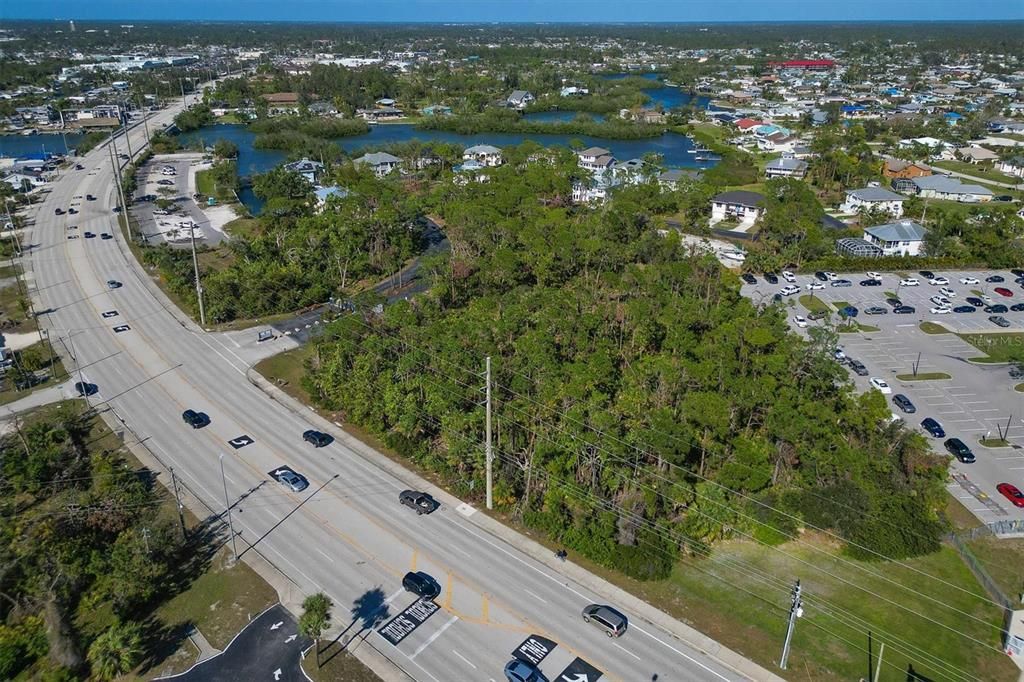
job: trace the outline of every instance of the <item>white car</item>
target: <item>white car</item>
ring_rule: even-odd
[[[929,280],[929,284],[935,286],[944,286],[949,284],[949,280],[945,277],[941,276],[936,276]]]
[[[946,306],[938,306],[930,308],[930,313],[936,315],[947,314],[951,313],[951,308]]]
[[[784,286],[780,291],[780,294],[787,296],[795,294],[799,292],[800,288],[795,285],[792,284]]]
[[[826,277],[828,281],[833,281],[835,280],[839,277],[836,273],[828,271],[824,271],[823,273]]]
[[[808,325],[808,320],[802,316],[798,315],[793,318],[793,320],[797,327],[802,328],[806,328]]]
[[[904,287],[910,287],[919,286],[919,282],[917,278],[906,278],[899,281],[899,286]]]
[[[867,278],[872,280],[881,281],[882,277],[881,273],[870,271],[866,273]]]
[[[812,281],[807,284],[807,290],[821,290],[825,289],[824,283],[817,281]]]
[[[838,347],[834,349],[833,355],[836,360],[841,362],[846,360],[846,355],[842,348]]]
[[[871,377],[869,381],[870,386],[875,389],[879,390],[882,394],[891,394],[892,390],[890,386],[882,379],[877,377]]]
[[[930,298],[930,302],[931,302],[938,306],[949,307],[951,306],[951,301],[944,296],[940,295],[935,295]]]
[[[976,285],[980,284],[979,280],[974,277],[963,277],[959,279],[959,283],[965,285]]]
[[[953,290],[948,287],[940,287],[940,293],[945,296],[950,297],[956,297],[957,293]]]
[[[792,272],[788,271],[782,271],[781,274],[782,278],[786,281],[792,283],[796,281],[796,277]]]

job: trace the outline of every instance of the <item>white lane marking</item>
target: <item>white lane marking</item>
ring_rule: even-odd
[[[641,657],[632,652],[615,642],[612,642],[613,646],[618,648],[624,652],[638,660],[641,660]]]
[[[533,592],[523,587],[523,591],[544,603],[549,603],[547,600]]]
[[[451,548],[467,557],[472,558],[473,555],[472,555],[468,552],[457,546],[452,545]]]
[[[463,656],[456,650],[452,649],[452,653],[453,653],[461,659],[468,665],[471,666],[474,670],[478,667]]]
[[[334,561],[332,557],[317,547],[314,547],[315,550],[323,556],[329,560],[333,562]]]
[[[452,616],[452,618],[443,625],[435,632],[409,656],[410,660],[414,659],[424,650],[437,639],[452,625],[458,620],[458,616]]]

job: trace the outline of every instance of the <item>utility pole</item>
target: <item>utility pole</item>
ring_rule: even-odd
[[[205,327],[206,322],[205,317],[203,294],[203,289],[201,284],[194,233],[195,225],[193,221],[189,228],[190,232],[191,249],[194,268],[195,284],[199,307],[201,325]]]
[[[225,498],[225,503],[232,543],[232,553],[233,551],[232,563],[237,562],[238,557],[235,538],[235,533],[233,527],[232,513],[226,486],[226,479],[223,462],[224,456],[222,452],[219,458],[221,470],[223,487]]]
[[[491,357],[487,355],[485,363],[485,380],[486,406],[485,429],[486,485],[486,506],[488,510],[493,509],[493,476],[492,425],[492,404],[491,381]]]
[[[81,393],[86,402],[89,407],[88,386],[85,382],[83,373],[82,372],[81,362],[77,359],[77,354],[74,348],[73,337],[71,329],[66,329],[67,337],[71,346],[71,354],[76,366],[79,379],[82,389]]]
[[[183,79],[179,78],[179,83],[181,88],[181,92],[183,103],[183,108],[186,109],[188,108],[187,103],[183,82]]]
[[[143,104],[145,104],[144,99],[140,95],[139,100],[140,113],[141,111],[143,117],[144,128],[146,137],[147,145],[150,140],[150,134],[148,128],[148,112]]]
[[[181,502],[180,493],[173,467],[169,469],[172,480],[172,487],[176,498],[180,527],[183,541],[187,541],[187,532],[183,510],[183,506]]]
[[[129,158],[133,160],[134,156],[130,145],[129,132],[127,126],[126,120],[122,117],[122,129],[124,132],[125,141],[127,146],[128,154]]]
[[[121,212],[128,228],[129,236],[132,236],[130,222],[127,210],[127,204],[123,190],[120,168],[115,159],[117,153],[116,142],[112,133],[110,140],[110,145],[108,145],[114,176],[119,198],[120,198]]]
[[[787,661],[790,650],[792,636],[797,618],[801,617],[803,612],[802,607],[800,580],[797,580],[793,588],[791,595],[791,607],[788,622],[787,631],[781,658],[779,665],[780,669],[786,670]]]

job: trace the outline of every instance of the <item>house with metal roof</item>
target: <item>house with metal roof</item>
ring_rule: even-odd
[[[865,228],[862,239],[870,244],[877,246],[885,256],[916,256],[922,253],[926,229],[917,223],[908,219]]]
[[[885,211],[895,218],[903,216],[903,203],[906,199],[905,197],[882,187],[867,187],[865,188],[846,190],[846,200],[839,206],[840,210],[846,213],[857,213],[862,210],[880,210]]]
[[[536,100],[533,94],[528,91],[522,90],[514,90],[508,97],[506,101],[508,106],[518,109],[523,109]]]
[[[324,168],[324,164],[307,158],[302,159],[294,162],[288,163],[283,166],[284,170],[301,175],[311,183],[316,183],[322,173]]]
[[[491,145],[482,144],[472,146],[465,149],[463,153],[463,160],[468,161],[472,160],[487,166],[493,167],[500,166],[503,162],[503,157],[501,149]]]
[[[808,168],[807,162],[800,159],[792,158],[778,158],[770,161],[766,164],[765,171],[766,178],[786,177],[800,179],[804,177]]]
[[[963,203],[975,203],[991,201],[993,194],[989,189],[979,185],[965,184],[958,179],[942,175],[933,175],[915,178],[911,180],[918,195],[924,198],[931,198],[957,201]]]
[[[400,166],[401,162],[400,158],[385,152],[367,153],[352,162],[358,167],[370,167],[379,178],[387,175]]]

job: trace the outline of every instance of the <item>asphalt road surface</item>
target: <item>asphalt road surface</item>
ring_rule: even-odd
[[[714,657],[685,644],[657,626],[634,616],[626,635],[614,641],[580,620],[582,606],[607,600],[470,522],[471,507],[444,508],[422,518],[396,503],[399,491],[409,486],[340,440],[319,450],[303,442],[301,435],[311,424],[270,399],[246,379],[247,364],[222,337],[177,320],[167,299],[154,289],[128,251],[116,222],[112,168],[105,145],[80,160],[86,169],[64,173],[38,209],[26,265],[43,325],[50,330],[55,346],[75,357],[66,363],[100,388],[90,401],[112,408],[210,510],[223,511],[226,496],[220,478],[221,455],[241,555],[257,551],[307,593],[324,591],[334,600],[336,619],[365,631],[376,647],[418,681],[499,680],[513,650],[530,634],[542,634],[557,645],[540,667],[552,678],[578,658],[602,672],[604,680],[745,680]],[[415,601],[401,587],[401,577],[412,567],[432,574],[444,588],[437,602],[441,608],[393,645],[375,630]],[[309,488],[299,494],[269,479],[268,473],[285,464],[309,479]],[[196,431],[184,424],[180,414],[187,408],[207,412],[213,423]],[[69,238],[69,223],[84,231],[115,233],[115,240]],[[171,121],[175,108],[151,118],[150,131]],[[140,125],[131,132],[134,151],[144,145],[144,131]],[[81,213],[56,217],[53,209],[73,206]],[[120,281],[121,287],[109,289],[107,280]],[[236,449],[228,441],[249,443]],[[88,192],[96,201],[80,199]]]

